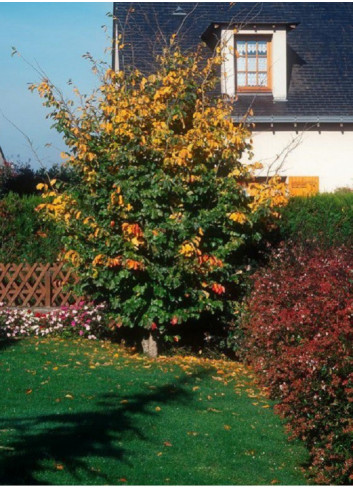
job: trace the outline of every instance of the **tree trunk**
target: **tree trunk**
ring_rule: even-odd
[[[148,338],[142,340],[142,345],[143,353],[150,357],[151,358],[155,358],[158,356],[158,352],[157,343],[155,339],[153,337],[151,333],[150,333]]]

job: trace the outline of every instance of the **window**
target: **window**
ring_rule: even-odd
[[[270,39],[263,36],[243,36],[236,39],[236,49],[237,53],[236,62],[236,83],[238,92],[267,92],[271,91],[270,55],[271,53],[271,43]]]

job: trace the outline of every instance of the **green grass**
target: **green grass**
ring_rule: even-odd
[[[265,401],[250,396],[252,391],[241,373],[233,381],[225,382],[208,362],[189,365],[187,361],[178,365],[169,360],[151,361],[121,353],[118,347],[105,343],[53,339],[31,340],[0,343],[0,376],[1,380],[0,419],[0,483],[21,485],[38,484],[75,484],[194,485],[307,484],[299,467],[307,461],[307,452],[300,443],[288,441],[282,423],[273,413],[272,409],[263,407]]]

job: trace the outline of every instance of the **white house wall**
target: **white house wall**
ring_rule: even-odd
[[[254,157],[252,161],[260,161],[266,168],[271,167],[272,173],[276,168],[281,176],[319,176],[319,192],[331,192],[340,187],[353,187],[353,128],[338,130],[336,124],[336,130],[329,130],[322,127],[316,130],[283,130],[259,131],[255,129],[253,133],[253,149]],[[264,170],[258,175],[265,175]]]

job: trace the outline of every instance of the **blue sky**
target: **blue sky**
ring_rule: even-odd
[[[52,2],[30,2],[26,3],[8,2],[0,2],[0,110],[27,135],[31,138],[40,157],[48,167],[61,161],[59,154],[65,147],[60,137],[55,130],[50,129],[51,122],[45,118],[46,113],[37,94],[28,92],[27,83],[40,80],[33,69],[17,56],[11,57],[11,47],[15,46],[20,53],[32,64],[38,63],[56,85],[63,90],[66,95],[70,95],[70,89],[66,84],[70,77],[83,93],[90,92],[97,82],[90,70],[89,62],[81,57],[87,50],[97,59],[102,59],[110,63],[110,53],[105,53],[112,30],[112,19],[105,14],[112,11],[113,6],[112,2]],[[24,137],[0,114],[0,144],[7,160],[27,162],[31,158],[31,165],[36,169],[38,165]],[[46,148],[45,143],[51,143],[52,147]],[[101,26],[107,26],[106,32]]]

